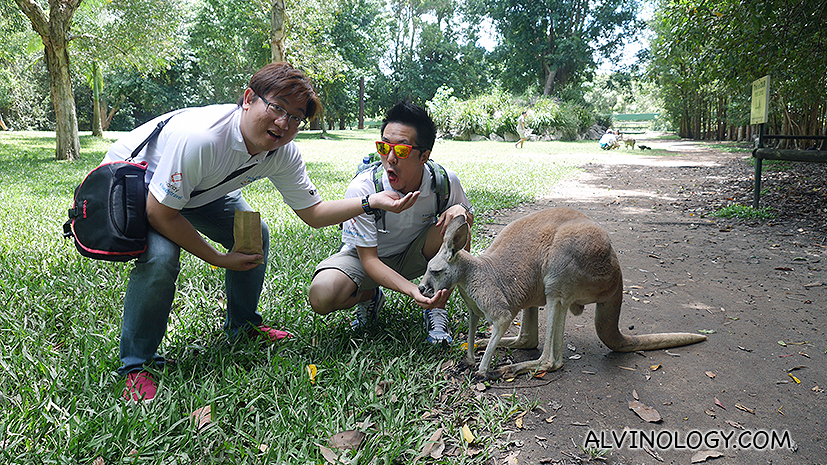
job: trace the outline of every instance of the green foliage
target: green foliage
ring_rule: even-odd
[[[557,95],[567,84],[578,83],[587,78],[595,66],[595,56],[613,58],[621,49],[624,42],[634,35],[641,25],[635,20],[639,3],[635,0],[600,0],[596,1],[580,0],[474,0],[468,2],[472,17],[490,17],[494,22],[502,40],[496,50],[494,59],[502,63],[501,73],[497,76],[508,91],[522,92],[526,89],[538,90],[544,95]]]
[[[731,218],[750,219],[765,220],[774,218],[776,215],[771,208],[767,207],[756,209],[755,208],[738,204],[734,204],[722,208],[713,213],[714,216],[719,217]]]
[[[824,121],[814,121],[811,115],[821,112],[827,100],[827,76],[811,70],[827,68],[827,51],[822,45],[826,37],[824,22],[827,17],[827,4],[820,1],[789,2],[784,0],[773,0],[765,2],[745,2],[734,0],[703,1],[697,0],[663,0],[659,4],[653,25],[652,58],[648,72],[651,79],[658,84],[665,109],[682,137],[704,138],[703,128],[711,123],[743,125],[748,123],[750,107],[751,82],[765,75],[771,75],[771,94],[770,121],[767,130],[772,133],[805,134],[821,133]]]
[[[527,125],[533,129],[533,133],[542,136],[553,136],[562,140],[575,140],[578,134],[584,131],[593,124],[594,117],[584,106],[548,98],[540,98],[530,108],[502,91],[497,90],[462,101],[453,96],[453,88],[442,87],[437,92],[434,98],[428,102],[427,107],[435,121],[439,130],[445,135],[462,140],[467,140],[474,134],[488,137],[492,132],[501,136],[507,133],[515,133],[518,118],[523,111],[527,111]]]

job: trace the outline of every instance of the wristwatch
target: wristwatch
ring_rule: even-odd
[[[362,200],[361,205],[365,213],[369,214],[373,214],[375,210],[370,207],[369,202],[369,195],[371,194],[367,194]]]

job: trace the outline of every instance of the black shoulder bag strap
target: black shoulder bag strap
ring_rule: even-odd
[[[236,178],[250,169],[258,165],[257,164],[253,164],[238,169],[229,175],[223,180],[217,184],[209,188],[201,190],[193,191],[190,195],[190,200],[197,196],[222,185]],[[276,151],[274,150],[269,152],[265,158],[270,156]]]
[[[174,115],[158,123],[157,125],[148,137],[140,144],[134,149],[129,158],[124,161],[131,162],[141,151],[146,145],[156,138],[163,128],[167,123]]]

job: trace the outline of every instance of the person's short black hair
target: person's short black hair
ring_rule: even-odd
[[[416,131],[416,146],[424,148],[423,152],[432,149],[436,138],[436,126],[433,120],[425,109],[408,101],[402,101],[387,111],[385,118],[383,120],[380,131],[383,135],[386,126],[390,123],[398,123],[413,127]]]

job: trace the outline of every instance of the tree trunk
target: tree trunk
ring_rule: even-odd
[[[359,100],[358,123],[358,129],[364,129],[364,115],[365,101],[364,103],[365,95],[365,78],[361,76],[359,83]]]
[[[285,33],[284,26],[286,18],[285,0],[272,0],[270,42],[271,40],[271,62],[280,62],[285,60],[284,51],[284,41]]]
[[[71,80],[67,44],[65,40],[66,36],[61,27],[52,24],[51,35],[48,42],[44,42],[47,67],[50,78],[50,92],[55,111],[56,123],[56,146],[55,159],[60,160],[74,160],[79,157],[80,147],[75,103]]]
[[[554,90],[554,85],[558,69],[551,70],[547,63],[544,67],[546,72],[546,78],[544,86],[543,96],[548,96],[552,94]]]
[[[98,137],[102,136],[102,124],[100,100],[102,84],[102,77],[99,65],[97,60],[93,60],[92,67],[93,114],[92,119],[92,135]]]
[[[68,49],[68,35],[72,17],[81,0],[49,0],[49,17],[47,18],[40,4],[32,0],[14,0],[19,8],[31,21],[33,29],[41,38],[44,45],[44,54],[50,81],[50,94],[56,114],[56,144],[55,159],[60,160],[73,160],[78,158],[80,150],[75,103],[71,82]]]

